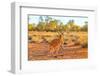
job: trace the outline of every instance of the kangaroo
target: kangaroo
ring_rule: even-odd
[[[60,49],[60,47],[61,49],[64,42],[64,38],[63,33],[60,33],[59,37],[56,39],[54,39],[50,42],[49,47],[49,54],[51,55],[58,54],[58,53]]]

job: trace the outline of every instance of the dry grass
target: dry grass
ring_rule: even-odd
[[[28,59],[31,60],[43,60],[58,59],[75,59],[79,58],[78,59],[82,58],[86,58],[88,57],[88,53],[86,45],[87,46],[88,44],[88,33],[86,32],[72,32],[68,33],[64,32],[64,40],[65,44],[62,46],[64,46],[63,50],[61,49],[59,50],[59,54],[54,56],[47,56],[48,54],[49,46],[49,42],[50,42],[54,39],[58,37],[56,36],[60,35],[56,32],[43,32],[33,31],[29,31],[28,33],[29,37],[31,37],[30,41],[29,39],[28,50]],[[72,47],[68,47],[68,44],[73,43],[71,42],[79,44],[77,45],[73,45]],[[82,45],[85,45],[84,49],[82,46]],[[46,42],[43,41],[46,40]]]
[[[28,35],[29,33],[29,37],[33,38],[31,40],[31,41],[40,43],[41,42],[45,39],[47,42],[50,42],[54,39],[58,37],[56,36],[60,35],[56,32],[43,32],[33,31],[29,31]],[[88,42],[88,38],[87,34],[88,36],[87,32],[70,32],[68,35],[65,31],[64,36],[64,42],[66,43],[70,40],[75,39],[75,36],[78,37],[77,40],[80,44],[87,43]]]

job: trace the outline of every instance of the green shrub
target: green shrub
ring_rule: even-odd
[[[31,31],[33,30],[33,28],[32,24],[29,24],[28,26],[28,30]]]

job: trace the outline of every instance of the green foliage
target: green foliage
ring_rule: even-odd
[[[81,31],[88,31],[88,22],[87,21],[85,22],[84,23],[83,27],[81,27]]]
[[[49,28],[49,30],[54,31],[57,27],[57,21],[55,20],[51,21],[50,21],[48,26]]]
[[[81,27],[75,24],[74,21],[75,20],[70,20],[66,26],[67,26],[66,30],[67,29],[70,31],[80,31]]]
[[[67,24],[66,22],[65,26],[60,20],[52,19],[51,17],[47,16],[45,16],[44,20],[42,16],[40,16],[39,19],[39,23],[37,25],[33,24],[29,24],[28,27],[29,32],[30,31],[34,30],[35,31],[88,31],[88,22],[84,22],[84,23],[83,27],[78,26],[80,25],[75,24],[74,20],[69,20]]]
[[[43,19],[41,15],[39,18],[40,23],[41,22],[43,22]]]
[[[28,25],[28,30],[31,31],[33,30],[33,25],[31,24]]]
[[[39,24],[37,26],[37,30],[40,31],[44,31],[45,30],[45,26],[46,26],[44,22],[39,22]]]
[[[36,30],[35,24],[28,24],[28,29],[29,31],[33,31]]]

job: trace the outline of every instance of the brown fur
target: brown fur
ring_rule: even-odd
[[[60,35],[58,39],[56,39],[52,40],[49,46],[49,54],[51,55],[58,54],[60,47],[62,47],[62,46],[64,42],[63,35],[64,34]]]

